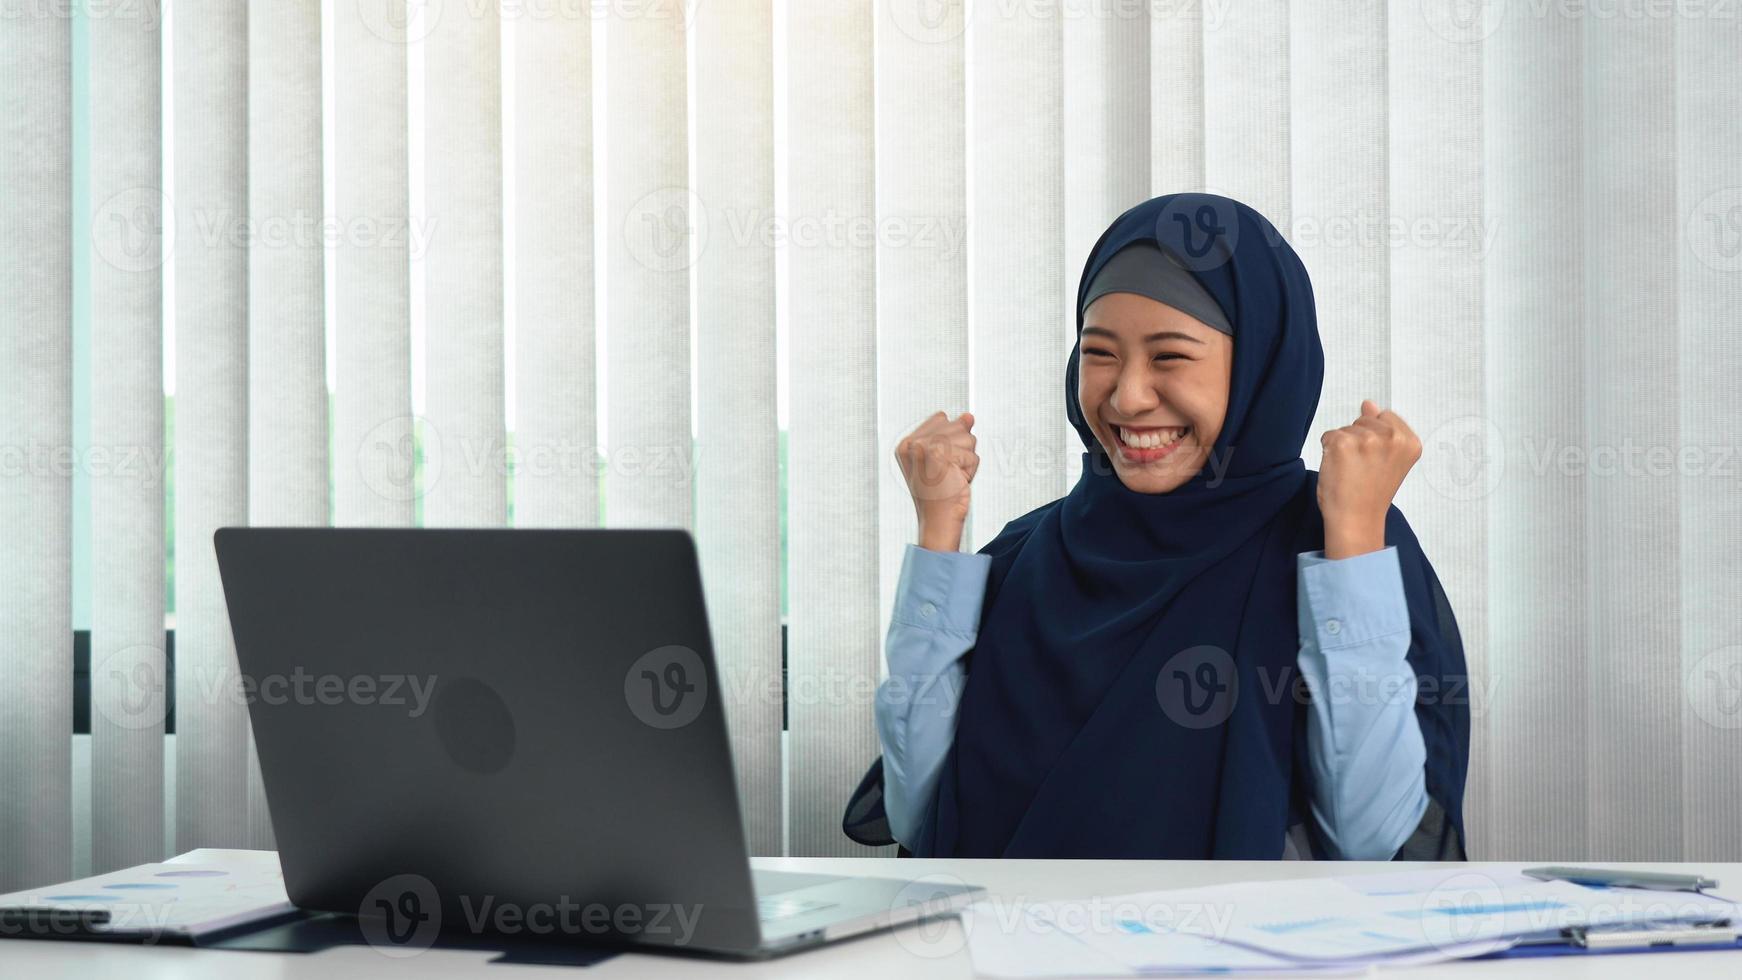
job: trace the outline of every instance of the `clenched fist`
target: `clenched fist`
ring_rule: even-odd
[[[1323,454],[1317,487],[1317,499],[1325,524],[1325,557],[1335,559],[1383,549],[1385,516],[1405,476],[1422,454],[1421,441],[1403,420],[1390,410],[1382,411],[1371,399],[1362,401],[1360,416],[1352,424],[1325,432],[1321,439]]]
[[[895,453],[915,505],[918,518],[920,546],[931,550],[958,551],[969,508],[971,484],[980,462],[975,450],[976,440],[972,433],[974,417],[966,411],[954,419],[939,411],[930,416],[897,444]]]

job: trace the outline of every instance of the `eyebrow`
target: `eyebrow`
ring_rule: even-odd
[[[1165,339],[1177,339],[1199,344],[1205,343],[1200,339],[1180,331],[1161,331],[1150,334],[1143,338],[1145,343]],[[1089,326],[1082,329],[1082,335],[1099,335],[1115,341],[1119,338],[1110,330],[1096,326]]]

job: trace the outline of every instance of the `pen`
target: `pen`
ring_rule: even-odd
[[[1697,892],[1718,886],[1717,880],[1699,875],[1687,875],[1658,872],[1558,866],[1545,866],[1523,870],[1524,875],[1541,880],[1561,880],[1582,885],[1604,887],[1627,887],[1657,890]]]

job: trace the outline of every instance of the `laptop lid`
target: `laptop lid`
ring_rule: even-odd
[[[730,951],[754,951],[761,937],[694,541],[682,530],[224,529],[216,532],[215,546],[288,895],[299,907],[379,917],[390,930],[437,929],[636,942]]]

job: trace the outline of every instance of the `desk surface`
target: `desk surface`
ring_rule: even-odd
[[[893,977],[909,980],[973,976],[959,923],[949,922],[870,935],[776,960],[744,963],[630,953],[589,968],[487,964],[493,953],[431,949],[407,958],[391,958],[367,947],[344,947],[306,956],[52,941],[0,941],[0,975],[53,980],[122,975],[139,980],[344,980],[367,978],[483,977],[504,980],[654,978],[718,975],[746,978]],[[987,888],[993,900],[1016,901],[1100,896],[1225,882],[1436,867],[1430,864],[1302,862],[1161,862],[819,859],[756,859],[756,867],[780,870],[917,878],[926,875],[951,875]],[[1601,955],[1438,964],[1397,974],[1417,980],[1525,977],[1633,978],[1648,966],[1638,955]],[[1742,965],[1742,951],[1653,954],[1648,967],[1657,977],[1734,975]],[[1728,885],[1742,886],[1742,864],[1622,865],[1712,875]],[[1479,872],[1483,864],[1441,866]]]

